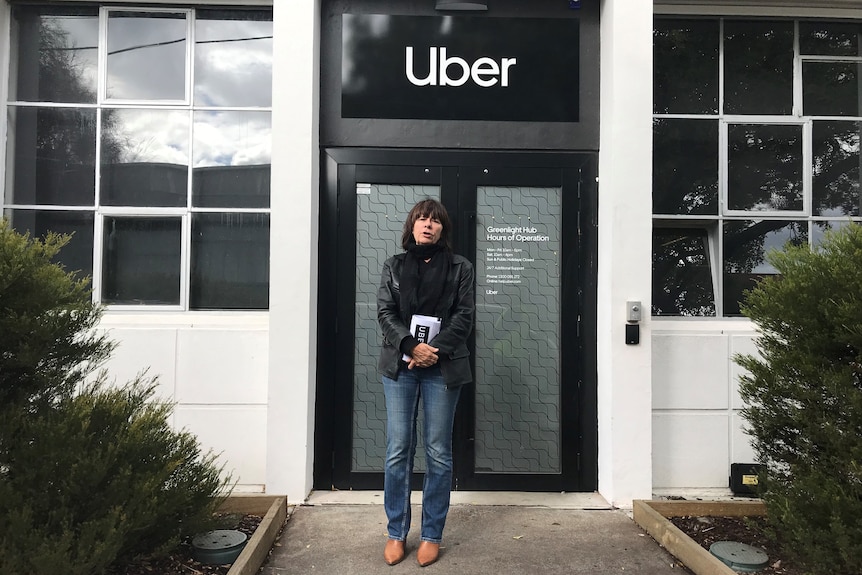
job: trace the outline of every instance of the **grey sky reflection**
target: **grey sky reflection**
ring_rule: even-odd
[[[272,102],[272,22],[244,21],[198,20],[196,24],[195,71],[195,104],[205,106],[270,107]]]
[[[126,12],[111,13],[108,23],[107,97],[118,99],[141,100],[185,100],[186,72],[186,41],[180,41],[186,38],[187,26],[184,14],[157,13],[155,17]]]

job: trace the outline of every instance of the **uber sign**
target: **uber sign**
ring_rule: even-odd
[[[575,18],[547,19],[532,18],[512,19],[466,16],[404,16],[344,14],[342,40],[342,118],[577,122],[579,118],[579,21]]]
[[[470,78],[478,85],[482,87],[489,87],[497,84],[497,78],[502,68],[502,86],[508,86],[509,68],[518,62],[516,58],[503,58],[499,66],[495,60],[485,57],[478,59],[470,66],[464,59],[456,57],[447,58],[446,47],[439,48],[440,61],[439,74],[439,85],[437,72],[438,48],[432,47],[429,54],[429,75],[423,79],[416,78],[413,71],[413,46],[408,46],[406,50],[406,75],[411,84],[418,86],[430,85],[453,86],[461,86]],[[454,79],[449,77],[448,73],[449,67],[453,64],[461,68],[461,76]]]

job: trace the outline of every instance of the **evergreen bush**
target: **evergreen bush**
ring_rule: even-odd
[[[78,278],[51,261],[71,237],[48,233],[44,240],[34,240],[11,229],[5,220],[0,219],[0,410],[7,406],[19,407],[24,402],[46,400],[71,393],[77,383],[108,357],[115,345],[106,336],[93,331],[101,316],[101,309],[91,301],[88,278]]]
[[[756,452],[765,469],[759,491],[767,507],[770,529],[785,549],[803,563],[811,573],[862,574],[862,226],[851,224],[826,235],[819,249],[788,246],[784,251],[768,253],[767,259],[781,275],[764,280],[747,294],[741,309],[758,327],[756,345],[760,356],[738,355],[733,359],[749,373],[741,377],[740,392],[746,404],[743,415]]]
[[[203,453],[193,434],[172,430],[169,421],[173,406],[155,399],[155,380],[141,377],[124,386],[108,385],[106,373],[84,379],[107,358],[114,344],[94,330],[102,309],[92,303],[86,280],[80,280],[50,261],[69,238],[50,235],[42,242],[14,233],[0,220],[0,346],[0,496],[0,573],[11,575],[97,575],[134,557],[159,555],[174,549],[183,537],[215,526],[214,511],[228,491],[228,481],[212,453]]]

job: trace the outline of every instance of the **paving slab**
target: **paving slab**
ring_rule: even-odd
[[[415,552],[419,542],[418,521],[422,510],[416,505],[413,509],[413,525],[407,541],[408,557],[399,565],[389,566],[383,562],[382,553],[386,540],[386,519],[382,505],[306,505],[293,508],[290,518],[268,561],[261,570],[261,575],[361,575],[421,573],[425,575],[562,575],[631,573],[641,575],[685,575],[691,573],[641,529],[625,511],[610,509],[567,509],[515,506],[457,504],[451,507],[438,563],[422,568],[417,564]]]

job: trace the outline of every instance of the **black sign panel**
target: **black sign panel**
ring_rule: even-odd
[[[579,115],[579,20],[575,18],[497,18],[466,16],[399,16],[372,14],[344,14],[342,42],[342,118],[578,122]]]

